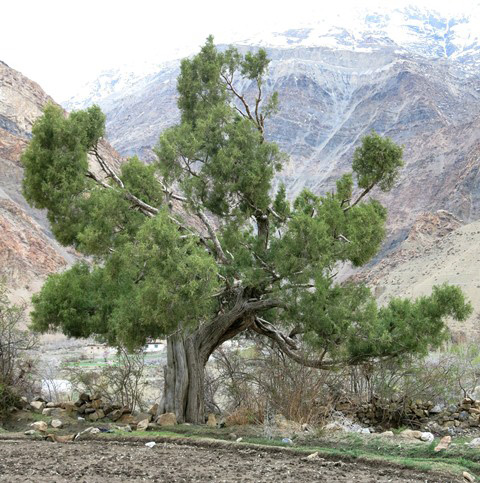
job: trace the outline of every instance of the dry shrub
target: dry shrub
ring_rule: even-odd
[[[25,396],[29,397],[33,395],[35,382],[34,363],[29,354],[37,345],[37,339],[30,331],[21,329],[25,322],[26,305],[12,305],[7,298],[7,292],[4,286],[0,283],[0,418],[5,418],[8,414],[9,409],[13,406],[18,406],[20,397]]]
[[[141,351],[129,353],[127,349],[121,347],[118,348],[115,360],[107,366],[91,370],[86,370],[80,366],[64,367],[63,372],[66,378],[72,385],[76,392],[86,392],[90,394],[99,394],[103,399],[111,404],[117,404],[122,406],[129,407],[132,411],[138,409],[142,410],[144,403],[144,394],[146,383],[144,375],[145,369],[145,354]]]
[[[251,343],[229,348],[220,348],[214,354],[214,364],[210,371],[215,372],[217,380],[221,381],[220,389],[214,396],[221,401],[229,419],[247,424],[264,422],[265,414],[281,414],[290,420],[300,423],[317,424],[323,421],[329,413],[338,395],[336,389],[340,375],[336,373],[305,367],[292,361],[274,346],[258,338],[254,338]]]

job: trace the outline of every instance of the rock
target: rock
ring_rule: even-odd
[[[49,407],[47,407],[42,410],[42,415],[49,416],[51,416],[51,414],[54,409],[55,408]]]
[[[156,416],[158,411],[159,406],[156,402],[148,411],[148,413],[153,416]]]
[[[46,404],[46,408],[53,408],[57,407],[57,404],[53,402],[49,402],[47,403]]]
[[[478,438],[474,438],[470,443],[465,443],[471,448],[480,448],[480,438],[476,437]]]
[[[385,431],[381,433],[380,432],[380,436],[385,437],[394,437],[394,435],[393,431]]]
[[[293,445],[293,441],[289,438],[283,438],[282,441],[282,443],[289,444],[289,445]]]
[[[442,450],[446,450],[450,444],[452,439],[451,436],[444,436],[440,441],[439,443],[434,449],[435,452],[438,452]]]
[[[243,439],[244,438],[240,437],[236,439],[236,442],[239,443],[243,441]]]
[[[463,477],[465,481],[472,482],[474,482],[475,481],[475,477],[469,473],[465,471],[463,473]]]
[[[319,453],[317,452],[311,454],[306,457],[307,460],[314,460],[319,459]]]
[[[121,417],[116,421],[123,424],[135,424],[135,419],[133,415],[128,413],[124,413],[126,414],[122,414]]]
[[[465,411],[461,411],[458,417],[458,419],[461,421],[467,421],[469,417],[469,412]]]
[[[96,399],[91,402],[91,406],[95,409],[99,409],[103,407],[103,401],[100,399]]]
[[[34,430],[42,432],[46,432],[48,428],[48,426],[46,422],[42,421],[39,421],[32,423],[31,426]]]
[[[479,415],[480,413],[480,409],[472,407],[472,408],[469,409],[470,414],[472,414]]]
[[[81,416],[77,417],[77,420],[82,422],[86,420],[84,417],[79,417]]]
[[[150,422],[148,418],[146,419],[144,419],[137,423],[137,427],[136,428],[137,431],[146,431],[148,428]]]
[[[87,394],[87,393],[83,393],[79,395],[79,401],[86,402],[90,402],[91,400],[90,395]]]
[[[88,419],[91,421],[96,421],[105,417],[105,415],[102,409],[99,409],[94,412],[90,414],[89,413]]]
[[[229,436],[230,440],[235,441],[237,439],[237,435],[233,433],[230,433]]]
[[[152,441],[153,442],[149,442],[145,443],[145,446],[149,448],[153,448],[156,444],[156,443]]]
[[[108,418],[112,420],[112,421],[116,421],[120,419],[122,417],[123,413],[121,410],[114,410],[108,413]]]
[[[42,412],[45,407],[45,402],[41,401],[32,401],[30,404],[31,407],[35,410],[39,412]]]
[[[100,429],[96,427],[92,427],[90,431],[90,434],[97,434],[101,432],[101,430]]]
[[[56,429],[59,429],[63,427],[63,422],[61,420],[57,419],[53,419],[51,422],[51,426]]]
[[[422,432],[420,431],[412,430],[409,429],[402,431],[400,434],[401,437],[407,439],[420,439],[422,435]]]
[[[148,430],[155,431],[159,430],[160,426],[156,423],[154,422],[150,422],[148,425],[147,431]]]
[[[161,426],[172,426],[177,424],[176,415],[173,413],[164,413],[157,418],[156,423],[160,425]]]
[[[45,438],[48,440],[58,443],[66,443],[74,441],[78,435],[70,434],[72,435],[64,435],[62,436],[54,434],[50,434]]]
[[[432,414],[438,414],[442,412],[445,408],[446,407],[442,404],[436,404],[436,405],[432,407],[429,411]]]
[[[143,420],[148,419],[148,423],[152,421],[152,415],[149,413],[141,413],[137,415],[135,415],[134,419],[135,423],[138,423]]]
[[[419,440],[430,443],[433,442],[434,438],[434,435],[430,432],[422,432]]]
[[[128,432],[132,432],[132,429],[130,425],[126,425],[123,429],[123,431]]]
[[[208,415],[207,426],[214,427],[218,426],[217,425],[216,417],[215,414],[211,413]]]
[[[32,436],[36,434],[37,432],[34,430],[28,430],[23,433],[28,436]]]

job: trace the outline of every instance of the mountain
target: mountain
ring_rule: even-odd
[[[480,132],[477,128],[480,109],[480,42],[475,28],[477,17],[471,15],[448,18],[431,11],[409,8],[366,14],[352,22],[345,20],[341,27],[325,22],[304,28],[254,37],[237,44],[240,50],[265,47],[271,60],[266,90],[280,92],[280,110],[268,127],[267,136],[278,143],[291,157],[278,179],[286,183],[288,193],[292,197],[305,187],[320,194],[331,188],[338,175],[349,168],[353,152],[361,137],[373,129],[392,138],[405,146],[405,167],[399,184],[389,195],[377,194],[389,209],[389,235],[385,251],[401,242],[420,213],[445,209],[466,221],[478,219],[480,206],[477,165]],[[115,148],[125,155],[139,154],[145,160],[154,159],[151,149],[157,141],[160,132],[178,120],[179,115],[176,105],[176,80],[179,64],[171,62],[142,77],[126,72],[108,72],[87,87],[88,96],[74,98],[64,104],[68,108],[86,106],[94,99],[106,111],[108,136]]]
[[[48,221],[44,212],[30,207],[21,193],[23,170],[20,160],[21,155],[31,137],[32,124],[42,113],[43,106],[54,100],[43,91],[40,86],[6,64],[0,61],[0,280],[5,280],[12,300],[16,302],[23,300],[29,302],[31,294],[39,290],[47,275],[66,268],[80,256],[71,249],[67,249],[58,244],[51,233]],[[104,155],[116,166],[120,157],[107,143],[103,141],[101,148]]]

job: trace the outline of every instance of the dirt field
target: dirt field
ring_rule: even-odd
[[[443,482],[454,481],[447,478],[437,478],[417,472],[393,468],[367,466],[359,463],[332,461],[320,459],[313,461],[305,460],[304,456],[291,453],[254,449],[246,447],[220,448],[159,443],[151,449],[138,442],[89,441],[61,444],[40,441],[16,440],[0,442],[0,482],[56,482],[78,481],[87,483],[156,481],[173,483],[180,482],[307,482],[319,481],[326,482]]]

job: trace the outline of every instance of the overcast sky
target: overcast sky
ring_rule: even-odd
[[[274,31],[301,26],[316,19],[334,18],[337,25],[341,23],[341,18],[352,14],[353,6],[363,5],[369,11],[379,5],[403,6],[410,4],[430,7],[447,15],[466,13],[480,5],[480,1],[468,0],[422,0],[418,1],[388,0],[364,0],[360,1],[338,0],[331,2],[316,0],[291,0],[284,5],[278,0],[243,0],[230,2],[223,0],[133,0],[4,0],[1,4],[0,59],[38,83],[59,102],[74,94],[81,85],[95,78],[100,71],[125,64],[131,65],[147,60],[156,63],[194,53],[209,34],[213,34],[217,42],[230,42],[246,38],[262,31]]]

